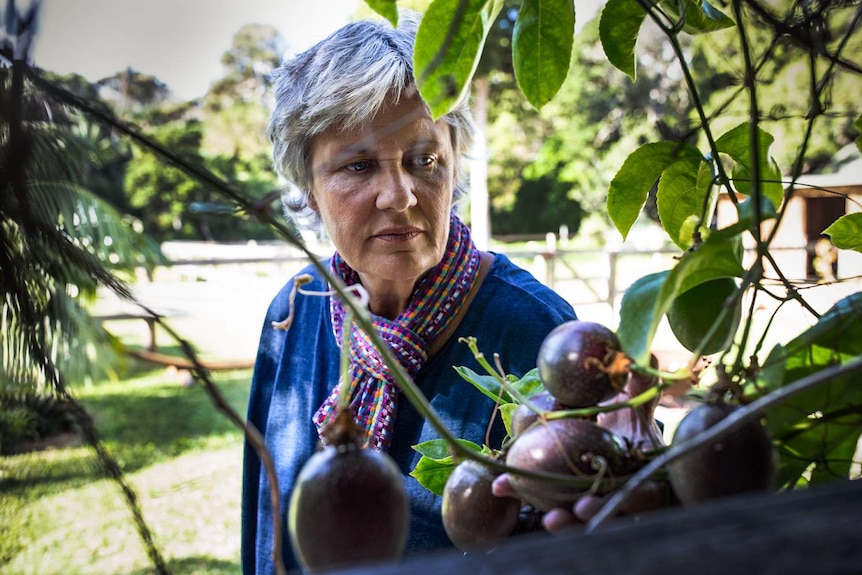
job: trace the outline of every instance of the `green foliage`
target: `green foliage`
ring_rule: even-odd
[[[852,373],[831,380],[793,398],[770,410],[766,415],[766,421],[781,450],[781,483],[792,485],[802,480],[802,474],[807,471],[812,483],[847,477],[862,428],[862,388],[859,384],[859,373]],[[762,376],[757,383],[759,387],[751,386],[750,392],[759,394],[780,388],[827,367],[843,363],[862,354],[862,292],[858,292],[839,301],[810,328],[783,346],[776,346],[765,361]]]
[[[621,304],[620,315],[621,320],[617,333],[626,351],[639,365],[649,365],[650,351],[659,323],[679,295],[699,284],[722,277],[741,277],[744,272],[741,262],[741,246],[739,238],[735,235],[715,233],[695,251],[685,253],[673,269],[643,276],[626,290]]]
[[[676,28],[682,24],[682,31],[691,34],[704,34],[731,27],[735,24],[732,20],[705,0],[685,0],[681,2],[674,0],[665,0],[659,3]]]
[[[369,0],[365,3],[376,12],[388,20],[393,26],[397,26],[398,20],[398,9],[396,0]]]
[[[639,31],[646,17],[646,13],[638,1],[626,0],[608,0],[601,14],[600,32],[602,41],[602,46],[609,62],[633,79],[636,79],[635,47]]]
[[[695,232],[702,237],[709,233],[708,223],[714,210],[718,191],[714,184],[717,177],[713,172],[713,166],[694,147],[670,142],[657,142],[644,145],[629,156],[612,181],[608,196],[608,212],[624,239],[640,214],[654,183],[658,179],[657,205],[658,213],[664,229],[676,245],[683,249],[691,247]],[[717,151],[733,159],[733,176],[730,181],[740,193],[750,194],[752,190],[753,159],[751,154],[750,125],[743,124],[723,135],[716,142]],[[783,195],[778,168],[768,154],[772,137],[758,130],[759,192],[774,205],[780,205]]]
[[[21,445],[37,438],[37,419],[31,410],[20,406],[5,406],[0,412],[0,455],[12,453]]]
[[[466,94],[470,80],[477,67],[484,42],[503,5],[502,0],[434,0],[424,15],[417,34],[414,56],[414,65],[417,84],[421,94],[428,103],[435,118],[442,116]]]
[[[27,442],[42,439],[47,439],[62,433],[76,433],[80,431],[80,417],[72,403],[52,395],[44,394],[36,394],[25,391],[21,392],[0,394],[0,455],[15,453],[21,450]]]
[[[480,392],[500,404],[512,403],[517,401],[516,396],[513,396],[511,390],[518,395],[528,397],[543,389],[536,367],[519,378],[509,375],[507,379],[509,388],[503,388],[500,383],[498,377],[491,375],[481,375],[463,366],[454,366],[455,371],[466,381],[470,383]]]
[[[583,211],[579,202],[569,197],[570,184],[555,179],[552,174],[546,174],[538,179],[523,178],[517,190],[514,204],[508,209],[504,210],[496,209],[491,211],[495,232],[503,234],[529,234],[544,233],[550,230],[558,230],[563,223],[571,230],[577,230],[583,216]]]
[[[672,168],[678,162],[683,164],[683,169],[694,164],[696,174],[703,157],[695,147],[670,142],[646,143],[630,155],[611,181],[607,199],[607,207],[609,215],[624,239],[639,216],[650,191],[665,171]]]
[[[194,201],[208,201],[216,198],[215,193],[210,193],[202,184],[193,180],[176,167],[164,164],[163,160],[148,150],[135,149],[132,162],[127,171],[125,184],[132,207],[156,239],[163,241],[169,239],[201,237],[201,232],[206,230],[198,225],[199,221],[184,218],[187,206]],[[202,132],[199,121],[177,121],[167,123],[155,128],[152,135],[164,145],[182,155],[200,163],[202,159],[199,154]]]
[[[152,265],[159,257],[159,251],[143,233],[137,220],[125,216],[87,187],[92,181],[92,145],[107,134],[91,129],[78,113],[45,97],[24,76],[24,70],[5,67],[0,68],[0,99],[12,113],[0,120],[0,186],[0,285],[3,291],[0,315],[4,328],[0,337],[0,386],[5,390],[52,390],[57,383],[54,370],[59,370],[67,382],[78,383],[94,374],[110,372],[113,355],[110,337],[85,311],[100,285],[126,293],[122,278],[129,278],[136,267]]]
[[[442,496],[444,488],[450,474],[459,463],[450,452],[448,444],[445,440],[439,439],[416,444],[413,449],[423,455],[410,473],[421,485],[436,495]],[[481,454],[488,454],[488,449],[466,440],[461,439],[457,441],[464,447]]]
[[[744,123],[722,135],[716,142],[717,151],[730,157],[734,161],[731,182],[737,191],[745,195],[752,195],[755,186],[759,186],[759,194],[777,207],[781,205],[783,197],[780,169],[770,154],[770,149],[774,139],[771,135],[758,128],[753,132],[750,123]],[[754,179],[755,169],[760,176]]]
[[[603,47],[608,58],[611,63],[634,80],[636,76],[635,59],[635,50],[640,31],[647,16],[647,12],[638,0],[609,0],[602,12],[600,29]],[[706,1],[685,0],[681,2],[674,0],[663,2],[650,6],[651,10],[659,9],[664,12],[666,19],[689,34],[704,34],[733,26],[732,21]]]
[[[626,352],[640,365],[648,365],[658,325],[668,313],[679,324],[673,304],[720,282],[733,288],[704,296],[703,308],[716,309],[695,326],[701,335],[684,342],[695,356],[706,351],[721,352],[718,374],[723,390],[744,389],[750,401],[862,356],[858,292],[842,301],[822,317],[808,304],[795,281],[783,273],[771,250],[775,235],[768,226],[781,225],[787,208],[785,182],[819,166],[860,131],[859,104],[854,99],[862,87],[859,61],[862,48],[852,8],[822,1],[806,7],[780,2],[763,7],[736,6],[733,20],[705,1],[663,2],[651,4],[625,0],[611,0],[605,5],[598,28],[599,41],[610,65],[637,82],[619,90],[606,81],[598,90],[612,109],[623,106],[630,117],[638,108],[625,100],[628,89],[645,83],[634,52],[641,51],[656,63],[664,60],[659,54],[669,52],[676,63],[648,80],[686,93],[675,110],[656,106],[656,130],[642,129],[626,141],[622,129],[603,139],[585,137],[582,111],[602,113],[583,93],[590,42],[574,43],[569,79],[538,116],[551,109],[557,122],[528,173],[533,177],[554,174],[553,181],[567,181],[570,167],[596,171],[597,165],[580,160],[596,152],[589,144],[612,142],[628,149],[608,187],[607,214],[625,238],[644,210],[648,200],[655,193],[658,218],[669,239],[683,251],[673,268],[643,276],[624,292],[617,331]],[[862,425],[856,372],[829,380],[812,378],[808,391],[771,409],[766,417],[782,452],[782,484],[790,485],[848,476]],[[764,350],[772,322],[784,303],[796,301],[818,321],[794,340]],[[826,229],[839,249],[859,250],[860,223],[857,214],[847,214]],[[748,317],[737,326],[736,316],[744,297],[751,311],[764,296],[782,302],[764,327]],[[728,198],[737,211],[737,221],[718,229],[715,219],[719,195]],[[542,88],[520,77],[518,85],[524,95]],[[743,258],[743,240],[755,242],[754,258]],[[492,379],[473,378],[485,382],[483,394],[493,394]],[[460,93],[460,83],[448,86],[452,93]],[[655,30],[666,39],[652,43]],[[440,25],[437,35],[446,36],[446,26]],[[787,294],[775,295],[774,284]],[[567,88],[575,77],[578,89]],[[641,89],[652,98],[657,91]],[[722,345],[712,345],[719,334]]]
[[[518,13],[513,35],[513,59],[515,75],[522,92],[528,101],[537,108],[544,106],[558,92],[568,73],[569,59],[559,55],[569,56],[572,52],[575,17],[574,3],[569,0],[524,0]]]
[[[697,355],[710,355],[726,349],[731,345],[741,320],[742,302],[737,282],[733,279],[724,277],[703,282],[677,295],[667,313],[667,317],[671,330],[683,347]]]
[[[823,233],[830,236],[832,242],[838,249],[847,249],[862,252],[862,213],[851,213],[843,216],[826,228]]]

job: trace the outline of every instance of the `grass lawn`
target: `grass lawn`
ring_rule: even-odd
[[[162,368],[145,372],[117,383],[102,383],[76,393],[93,416],[109,452],[117,459],[138,496],[141,510],[172,573],[177,574],[235,574],[239,572],[240,486],[242,435],[213,405],[200,385],[184,386]],[[64,447],[0,458],[0,571],[5,575],[71,575],[82,574],[142,575],[153,571],[130,512],[117,484],[101,477],[91,448],[79,443]],[[244,415],[251,371],[244,370],[212,374],[220,390],[234,408]]]

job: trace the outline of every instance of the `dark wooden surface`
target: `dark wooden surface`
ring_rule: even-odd
[[[696,506],[672,508],[644,515],[638,519],[614,519],[588,534],[574,531],[563,535],[532,534],[509,539],[491,552],[465,555],[457,551],[433,555],[411,556],[394,565],[369,566],[338,571],[343,575],[385,575],[514,574],[665,575],[853,575],[862,574],[862,481],[844,481],[825,486],[767,495],[733,497]]]

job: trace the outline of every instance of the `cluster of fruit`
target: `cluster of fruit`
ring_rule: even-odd
[[[480,457],[464,459],[453,468],[442,491],[442,521],[454,546],[466,551],[491,547],[513,534],[542,528],[541,515],[561,509],[579,519],[594,516],[605,499],[666,448],[654,415],[661,389],[655,357],[648,370],[633,365],[613,331],[596,322],[572,321],[558,326],[543,340],[536,363],[541,390],[517,401],[509,422],[510,438],[493,454],[502,465],[492,466]],[[385,453],[360,448],[350,410],[344,408],[326,430],[328,446],[314,454],[302,469],[291,497],[288,527],[292,546],[304,568],[314,572],[356,562],[397,558],[404,548],[409,519],[409,506],[399,470]],[[646,498],[627,505],[628,512],[640,512],[671,504],[688,504],[741,492],[770,489],[775,473],[775,458],[771,442],[764,426],[753,420],[715,442],[705,444],[672,462],[658,480],[661,498],[649,489],[640,491]],[[672,443],[692,438],[722,420],[736,408],[715,395],[714,401],[706,402],[691,410],[678,426]],[[492,487],[503,466],[514,497],[495,495]],[[322,517],[338,518],[337,527]]]
[[[595,514],[607,495],[619,488],[628,478],[666,448],[654,413],[661,394],[655,358],[650,370],[633,369],[615,333],[599,323],[575,320],[559,326],[544,339],[537,361],[538,374],[544,388],[516,407],[509,426],[511,436],[497,455],[510,470],[507,480],[516,497],[500,497],[492,493],[492,485],[501,472],[475,460],[465,460],[452,471],[443,492],[443,523],[452,542],[462,550],[479,549],[493,545],[506,537],[541,525],[535,518],[553,510],[564,509],[576,519],[585,520]],[[644,489],[632,494],[627,508],[641,512],[667,505],[687,504],[746,491],[770,489],[774,475],[775,463],[771,442],[764,426],[755,420],[717,442],[692,451],[669,465],[657,482],[657,489]],[[683,418],[674,435],[673,444],[690,438],[716,424],[736,408],[715,395],[714,400],[698,405]]]

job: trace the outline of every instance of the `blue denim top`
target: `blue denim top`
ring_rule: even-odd
[[[281,494],[280,516],[283,529],[283,557],[288,570],[299,569],[291,548],[285,519],[290,494],[302,465],[314,452],[319,438],[311,417],[338,381],[340,352],[332,330],[328,297],[296,295],[295,319],[289,331],[274,330],[270,323],[286,318],[292,280],[273,298],[263,326],[251,387],[247,419],[262,432],[275,463]],[[494,403],[457,374],[452,367],[465,366],[480,374],[484,372],[460,337],[475,336],[479,349],[489,358],[497,352],[506,372],[520,376],[535,367],[538,349],[546,334],[557,325],[577,317],[569,303],[501,254],[495,254],[495,260],[455,334],[414,379],[449,430],[457,437],[483,444]],[[399,402],[390,454],[401,469],[411,504],[411,518],[406,555],[452,547],[443,529],[440,511],[441,500],[408,475],[421,457],[411,446],[440,436],[403,396]],[[272,560],[272,512],[268,482],[257,455],[247,444],[244,456],[242,507],[242,567],[244,575],[269,575],[275,572]],[[315,277],[304,289],[324,292],[328,285],[312,265],[302,271]],[[491,447],[499,448],[506,431],[497,417]]]

